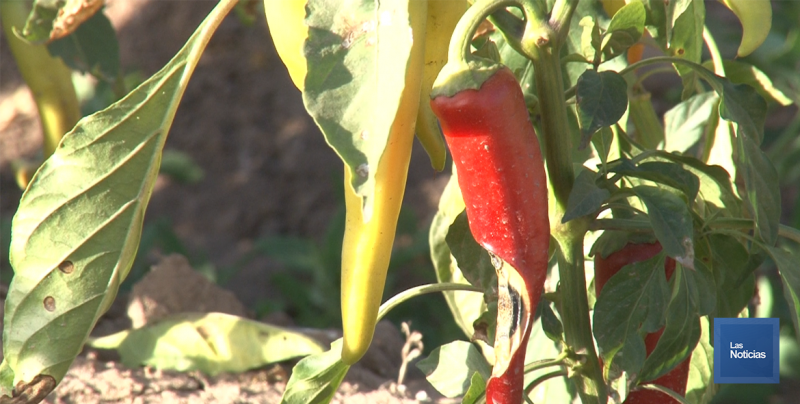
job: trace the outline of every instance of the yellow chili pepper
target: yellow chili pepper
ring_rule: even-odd
[[[737,54],[737,56],[742,57],[749,55],[763,43],[767,37],[771,28],[772,16],[772,10],[770,0],[722,0],[722,3],[732,10],[739,19],[743,28],[743,34]]]
[[[288,69],[291,79],[301,92],[304,88],[304,82],[307,71],[306,61],[303,50],[303,46],[308,34],[308,28],[305,24],[305,6],[308,0],[264,0],[265,13],[270,33],[279,56]]]
[[[31,90],[39,112],[44,136],[43,155],[45,159],[51,155],[65,133],[71,130],[81,117],[79,105],[72,81],[71,71],[60,58],[51,56],[45,45],[35,45],[27,43],[16,36],[12,31],[13,26],[22,29],[31,7],[26,2],[18,1],[0,1],[0,5],[3,29],[10,48],[25,82]]]
[[[342,360],[349,365],[357,362],[364,354],[371,343],[383,292],[399,215],[405,188],[414,134],[423,69],[424,44],[423,33],[425,28],[427,2],[414,0],[409,3],[409,15],[414,41],[406,70],[405,85],[396,117],[389,134],[387,144],[375,174],[374,202],[372,216],[365,222],[362,212],[362,201],[351,186],[352,171],[345,167],[345,178],[346,222],[342,256],[342,287],[341,291],[343,326]]]
[[[448,45],[456,24],[470,5],[466,0],[428,0],[425,47],[425,63],[416,128],[417,137],[429,156],[433,167],[438,171],[442,171],[445,165],[446,157],[446,150],[443,136],[438,124],[438,120],[432,112],[430,104],[430,93],[434,82],[440,71],[447,61]]]

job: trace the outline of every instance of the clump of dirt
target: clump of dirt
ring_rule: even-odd
[[[150,322],[156,321],[172,314],[186,312],[219,312],[244,317],[249,316],[246,307],[238,300],[233,292],[220,288],[192,268],[186,258],[180,255],[174,254],[162,259],[160,263],[152,268],[133,288],[128,306],[127,313],[130,318],[133,328],[138,328]]]

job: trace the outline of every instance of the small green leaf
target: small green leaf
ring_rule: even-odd
[[[122,99],[108,108],[81,120],[72,131],[65,135],[55,152],[39,169],[22,198],[13,222],[10,260],[15,272],[5,304],[4,350],[6,366],[14,372],[14,383],[0,386],[0,394],[9,394],[15,384],[41,374],[51,375],[59,382],[81,349],[92,327],[113,302],[120,284],[126,278],[133,262],[140,238],[145,208],[153,190],[163,147],[177,108],[192,73],[208,41],[225,14],[235,5],[234,1],[220,2],[176,55],[166,66]]]
[[[547,337],[555,342],[563,341],[563,326],[561,322],[555,314],[550,306],[546,301],[541,305],[542,311],[541,319],[543,331]]]
[[[709,166],[696,158],[689,156],[685,156],[675,153],[670,153],[662,151],[655,151],[656,159],[681,163],[684,167],[695,175],[700,179],[700,187],[698,193],[703,200],[717,209],[724,209],[724,216],[740,217],[740,201],[733,191],[732,184],[730,176],[726,170],[719,166]]]
[[[303,359],[294,366],[291,376],[281,399],[281,404],[326,404],[330,402],[349,369],[349,365],[341,361],[342,338],[331,343],[331,350],[309,356]]]
[[[708,247],[702,250],[711,250],[700,254],[704,259],[709,260],[716,279],[716,302],[714,310],[711,314],[711,318],[720,317],[736,317],[744,309],[751,299],[754,293],[755,283],[755,278],[752,273],[755,268],[748,258],[748,253],[744,246],[734,238],[728,235],[718,234],[710,234],[707,238]]]
[[[673,284],[675,290],[667,309],[666,324],[655,348],[647,357],[638,378],[640,382],[651,381],[667,373],[687,358],[699,340],[701,330],[699,321],[697,300],[700,287],[707,286],[694,284],[691,276],[687,276],[688,271],[679,266],[673,274]]]
[[[769,245],[774,245],[777,238],[779,224],[781,213],[781,202],[779,178],[776,170],[767,156],[758,146],[752,138],[741,135],[737,137],[739,148],[737,167],[744,179],[746,194],[745,205],[755,221],[755,227],[760,238]]]
[[[750,137],[756,145],[760,145],[762,141],[764,132],[764,123],[766,118],[767,106],[766,101],[752,87],[745,84],[733,84],[729,81],[723,78],[722,85],[722,101],[719,108],[720,118],[737,123],[746,136]]]
[[[580,26],[582,27],[581,42],[581,53],[586,61],[592,61],[596,60],[597,55],[601,48],[601,38],[600,29],[596,22],[595,18],[592,16],[584,16],[580,21]]]
[[[665,149],[669,151],[675,151],[684,152],[693,146],[702,136],[705,133],[705,129],[714,108],[718,107],[719,97],[713,90],[695,95],[675,106],[664,114],[665,130]]]
[[[696,63],[700,63],[703,49],[703,34],[705,19],[705,6],[703,0],[679,0],[668,3],[668,13],[672,9],[671,17],[673,22],[673,26],[670,34],[668,55],[681,58]],[[679,64],[675,64],[676,69],[681,77],[683,84],[682,99],[686,99],[694,92],[697,78],[697,74],[689,67]]]
[[[666,51],[667,33],[666,3],[662,0],[641,0],[646,10],[646,17],[645,26],[651,36],[662,50],[662,51]]]
[[[693,248],[693,223],[691,215],[684,201],[668,191],[656,187],[644,186],[638,186],[633,188],[634,193],[641,199],[647,208],[648,214],[656,236],[667,254],[685,265],[688,260],[693,262],[687,266],[693,266],[694,253]]]
[[[577,81],[576,95],[581,133],[581,149],[587,146],[593,133],[602,127],[612,125],[619,121],[627,109],[628,100],[627,95],[627,84],[624,78],[617,73],[612,71],[597,72],[593,70],[586,70]]]
[[[607,163],[609,154],[611,150],[612,145],[614,136],[613,131],[608,127],[602,127],[597,134],[592,136],[591,141],[593,145],[603,166]]]
[[[103,12],[96,12],[92,17],[81,24],[76,31],[65,37],[54,41],[48,44],[48,49],[53,56],[61,57],[71,69],[89,73],[101,79],[112,82],[117,79],[120,72],[120,65],[119,46],[114,29],[110,21]]]
[[[798,254],[796,249],[787,249],[776,246],[765,248],[777,267],[783,283],[784,293],[787,297],[788,302],[792,313],[792,321],[796,331],[800,325],[800,318],[797,317],[800,312],[800,254]]]
[[[609,60],[621,54],[632,45],[638,41],[642,35],[646,19],[646,13],[644,5],[639,0],[628,4],[619,9],[612,18],[606,31],[603,36],[601,46],[604,58],[604,60]]]
[[[199,370],[212,376],[222,372],[241,372],[272,363],[323,352],[321,345],[305,335],[274,326],[223,313],[178,314],[137,329],[127,330],[101,338],[90,340],[89,345],[97,348],[118,350],[123,363],[130,367],[145,365],[161,369],[171,369],[180,371]]]
[[[470,387],[473,374],[477,372],[487,381],[491,374],[491,367],[473,344],[463,341],[454,341],[433,350],[428,357],[417,362],[416,366],[426,375],[427,379],[440,393],[449,398],[460,396],[466,393]]]
[[[479,398],[485,393],[486,386],[486,382],[480,372],[475,371],[470,380],[470,384],[468,389],[464,395],[462,399],[462,404],[474,404],[478,403]]]
[[[623,175],[647,180],[666,185],[681,191],[686,195],[689,201],[694,201],[698,193],[700,185],[699,179],[696,175],[685,169],[679,164],[671,162],[643,162],[636,166],[629,164],[624,164],[619,167],[612,170]]]
[[[450,227],[457,216],[464,211],[464,203],[458,185],[457,174],[453,166],[453,173],[440,198],[438,210],[430,227],[429,239],[431,259],[433,263],[438,282],[448,282],[469,284],[452,255],[446,241]],[[456,322],[468,338],[474,334],[473,323],[482,313],[483,299],[481,295],[469,292],[449,292],[442,292],[445,299]]]
[[[710,402],[716,394],[719,387],[713,381],[714,364],[713,366],[714,354],[714,349],[709,342],[711,336],[708,317],[701,317],[700,321],[701,325],[701,335],[698,343],[692,352],[685,397],[687,402],[697,404],[706,404]]]
[[[610,195],[609,191],[598,187],[595,182],[596,173],[581,167],[580,172],[576,178],[568,200],[566,211],[562,219],[563,224],[575,218],[589,215],[597,211]]]
[[[606,367],[616,368],[629,374],[638,373],[645,361],[646,351],[642,333],[654,332],[663,325],[665,310],[670,298],[670,293],[664,269],[666,255],[662,252],[650,259],[625,266],[606,283],[596,302],[593,319],[595,337]]]
[[[744,84],[753,87],[763,98],[772,100],[783,106],[791,105],[794,102],[783,92],[774,86],[772,81],[769,76],[755,66],[749,64],[744,62],[732,60],[722,60],[725,71],[726,78],[736,84]],[[713,61],[710,60],[703,63],[703,66],[710,70],[713,70]]]
[[[30,13],[24,26],[21,30],[16,27],[13,28],[16,35],[27,42],[35,44],[43,44],[50,40],[50,33],[53,28],[53,22],[57,19],[59,10],[66,4],[57,0],[38,0],[33,3],[33,8]]]
[[[497,276],[496,271],[491,262],[491,258],[488,252],[476,242],[470,230],[466,210],[457,216],[450,227],[446,238],[447,244],[457,262],[465,278],[473,285],[481,288],[489,293],[497,287]]]

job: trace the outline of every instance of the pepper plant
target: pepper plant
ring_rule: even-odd
[[[458,341],[439,347],[417,365],[442,394],[472,403],[566,402],[575,398],[584,403],[707,403],[714,397],[711,317],[752,316],[749,304],[755,295],[755,270],[768,259],[778,266],[795,331],[798,326],[800,279],[797,253],[798,231],[780,224],[781,198],[777,172],[761,147],[769,103],[791,104],[799,97],[789,88],[779,89],[754,66],[724,59],[706,25],[706,3],[702,0],[389,0],[264,0],[264,8],[273,41],[310,114],[344,165],[347,216],[342,255],[342,312],[344,336],[323,352],[304,358],[295,367],[282,401],[288,403],[329,402],[348,370],[369,348],[376,322],[390,309],[414,296],[443,291],[454,318],[470,342]],[[0,388],[8,396],[56,386],[130,270],[169,127],[187,83],[211,34],[237,1],[222,0],[170,63],[112,106],[81,120],[61,141],[29,183],[12,226],[11,260],[15,273],[6,303]],[[433,170],[452,172],[430,230],[430,250],[439,283],[409,289],[380,305],[415,134],[428,153]],[[723,0],[742,22],[743,36],[736,56],[743,57],[756,50],[769,34],[772,11],[769,1]],[[657,74],[678,76],[681,96],[660,119],[646,81]],[[31,22],[58,16],[34,11]]]

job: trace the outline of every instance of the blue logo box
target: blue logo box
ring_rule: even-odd
[[[721,384],[741,383],[756,384],[779,383],[779,318],[714,318],[714,383]]]

